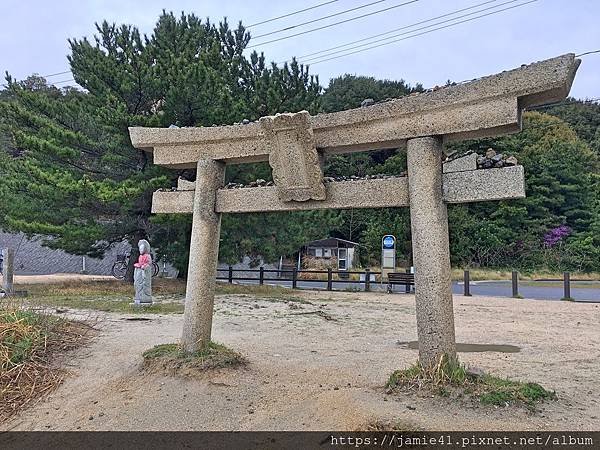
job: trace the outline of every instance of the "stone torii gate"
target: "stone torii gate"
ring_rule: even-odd
[[[521,111],[527,107],[559,101],[567,96],[580,61],[572,53],[473,81],[352,110],[312,116],[305,111],[266,117],[252,123],[227,126],[178,128],[129,128],[134,147],[153,152],[155,164],[171,168],[197,168],[196,183],[180,180],[176,191],[156,191],[153,196],[152,212],[157,213],[193,213],[182,344],[185,351],[197,351],[210,343],[221,214],[318,209],[410,207],[415,280],[416,311],[420,362],[430,368],[444,355],[456,358],[455,333],[451,286],[447,204],[525,197],[523,166],[478,170],[474,154],[443,165],[445,143],[521,131]],[[334,182],[323,182],[322,162],[324,155],[399,147],[407,147],[408,176],[402,177]],[[273,170],[274,186],[234,189],[223,189],[225,165],[261,161],[268,160]]]

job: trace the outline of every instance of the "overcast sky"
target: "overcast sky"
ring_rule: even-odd
[[[442,84],[447,80],[460,81],[517,67],[522,64],[544,59],[571,52],[578,53],[600,49],[600,0],[540,0],[529,4],[468,22],[347,56],[311,65],[311,72],[318,74],[324,87],[331,77],[347,73],[394,79],[403,79],[412,84],[420,82],[426,87]],[[67,70],[68,38],[92,36],[95,30],[94,23],[105,19],[111,22],[133,24],[145,33],[150,33],[162,9],[190,12],[217,21],[226,16],[232,25],[241,20],[247,25],[322,3],[328,0],[294,0],[286,1],[264,0],[144,0],[52,0],[1,0],[0,39],[0,70],[7,71],[20,80],[33,72],[45,75]],[[419,0],[412,3],[343,24],[257,47],[264,52],[268,60],[282,61],[291,57],[309,54],[403,27],[396,32],[379,38],[405,33],[390,40],[402,38],[428,30],[419,28],[497,5],[498,10],[523,3],[529,0],[499,0],[447,17],[423,23],[412,28],[407,26],[482,3],[486,0]],[[249,28],[254,36],[287,27],[376,1],[372,0],[338,0],[306,12]],[[600,98],[600,53],[585,56],[570,93],[577,98]],[[252,40],[250,45],[399,5],[410,0],[381,0],[376,4],[291,30]],[[55,83],[71,78],[70,74],[48,78]],[[456,20],[463,20],[494,11],[488,10]],[[333,53],[329,56],[338,56],[344,53]]]

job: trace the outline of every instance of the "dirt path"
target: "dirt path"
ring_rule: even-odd
[[[392,370],[408,366],[417,360],[417,352],[397,343],[415,340],[414,296],[353,293],[298,292],[298,296],[312,304],[289,303],[245,296],[222,296],[217,299],[213,338],[244,354],[251,362],[245,370],[215,372],[199,380],[141,373],[141,352],[154,345],[178,340],[182,315],[160,316],[148,315],[149,321],[128,321],[129,316],[105,315],[100,336],[71,362],[72,376],[51,397],[0,428],[23,430],[298,430],[356,429],[376,420],[396,420],[410,428],[446,430],[458,429],[513,430],[567,429],[600,430],[600,398],[597,383],[600,370],[600,310],[599,305],[455,296],[457,341],[472,344],[509,344],[522,347],[519,353],[461,353],[461,360],[497,375],[538,382],[557,391],[560,401],[544,404],[539,412],[489,407],[467,407],[442,398],[424,399],[409,395],[386,395],[383,386]],[[319,309],[334,319],[326,321]]]
[[[59,283],[69,281],[101,281],[114,280],[113,276],[98,275],[74,274],[70,273],[56,273],[58,274],[38,275],[14,275],[14,284],[17,285],[40,284],[48,284]],[[0,274],[0,279],[3,277]]]

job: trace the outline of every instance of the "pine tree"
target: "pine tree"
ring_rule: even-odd
[[[300,109],[319,110],[319,80],[310,76],[306,68],[294,62],[281,68],[265,64],[264,55],[252,54],[248,60],[242,53],[250,37],[241,24],[233,31],[225,21],[216,25],[185,13],[179,17],[163,12],[150,36],[142,36],[136,27],[103,23],[97,26],[97,34],[91,43],[87,38],[71,40],[70,64],[74,78],[85,91],[52,89],[39,79],[18,83],[7,77],[9,96],[0,102],[0,125],[8,141],[0,155],[2,205],[0,211],[2,228],[47,236],[45,244],[76,254],[99,256],[112,244],[125,239],[133,245],[132,263],[137,257],[136,242],[148,235],[161,254],[188,249],[183,243],[189,234],[189,217],[150,218],[151,193],[158,188],[172,186],[179,175],[194,179],[193,171],[169,171],[153,166],[146,153],[131,147],[127,126],[210,126],[214,124],[230,124],[243,118],[256,119],[267,114]],[[233,236],[234,247],[246,236]],[[180,254],[179,261],[188,259]]]

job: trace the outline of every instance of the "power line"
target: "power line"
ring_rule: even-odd
[[[378,37],[384,36],[397,31],[415,27],[417,25],[433,21],[437,19],[450,16],[471,9],[491,3],[494,3],[500,0],[490,0],[485,2],[435,17],[381,33],[326,49],[297,57],[299,59],[310,56],[305,62],[327,56],[346,51],[351,49],[332,51],[338,49],[351,46],[353,44],[366,41],[370,41]],[[353,48],[354,49],[390,39],[412,33],[446,23],[454,21],[461,18],[471,16],[488,10],[497,8],[501,6],[519,1],[520,0],[509,0],[509,1],[455,17],[422,27],[401,33],[392,35],[382,39],[360,45]],[[321,56],[312,56],[314,55],[323,55]]]
[[[478,19],[484,17],[526,5],[537,1],[539,0],[532,0],[516,5],[498,10],[478,16],[460,21],[450,24],[408,36],[368,47],[328,58],[320,59],[310,64],[312,65],[336,59],[372,49],[380,47],[394,43],[440,30]]]
[[[368,40],[385,35],[408,28],[435,20],[441,18],[456,14],[457,13],[480,6],[490,3],[494,3],[500,0],[490,0],[485,2],[465,8],[461,9],[429,19],[418,22],[382,33],[370,36],[369,37],[350,42],[333,47],[308,54],[302,55],[295,57],[298,59],[307,57],[337,49],[342,47],[346,47],[356,43],[362,42]],[[281,63],[289,61],[282,61]]]
[[[46,75],[42,75],[43,78],[47,78],[55,76],[60,75],[66,74],[72,72],[69,70],[61,72]]]
[[[286,31],[306,25],[344,14],[371,6],[375,4],[382,3],[388,0],[376,0],[376,1],[345,10],[325,16],[314,19],[294,25],[286,27],[259,35],[255,36],[252,36],[252,40]]]
[[[462,15],[435,23],[422,27],[407,31],[384,38],[356,46],[351,49],[345,49],[329,52],[326,54],[309,58],[303,61],[305,63],[322,58],[345,52],[346,51],[363,47],[379,42],[383,42],[392,38],[402,36],[413,33],[417,31],[424,30],[434,27],[434,26],[452,22],[459,19],[500,7],[507,4],[514,3],[521,0],[510,0],[503,3]],[[370,40],[374,38],[368,38],[364,40]],[[345,45],[346,48],[349,45]]]
[[[49,85],[53,85],[75,81],[75,79],[74,78],[70,78],[72,79],[63,80],[51,83],[49,83]],[[5,88],[7,88],[10,86],[7,84],[2,84],[1,86]]]
[[[366,41],[404,29],[452,15],[471,9],[491,3],[493,3],[500,0],[490,0],[461,9],[412,24],[357,40],[319,51],[300,56],[300,58],[327,53],[338,48],[347,47],[353,44]],[[536,1],[538,0],[532,0],[527,2],[462,21],[402,38],[345,54],[330,58],[323,59],[315,58],[309,58],[309,60],[318,59],[310,64],[315,64],[361,52],[407,39],[443,29],[510,9],[516,8]],[[340,0],[333,0],[284,15],[253,24],[246,27],[247,28],[296,14],[335,2]],[[410,31],[410,33],[443,23],[450,22],[454,20],[504,5],[518,0],[512,0],[500,4],[441,22]],[[381,10],[373,12],[367,15],[373,14],[415,2],[420,0],[415,0]],[[288,36],[263,43],[264,44],[292,37],[318,30],[315,29],[294,35]],[[352,20],[355,20],[365,16],[360,16],[343,21],[318,28],[319,29],[325,28]],[[42,76],[46,78],[64,74],[71,73],[70,70],[59,72]],[[591,54],[600,53],[600,49],[574,55],[579,57]],[[71,79],[59,81],[51,84],[57,84],[75,81],[73,78]],[[380,41],[383,41],[402,35],[407,34],[407,32],[385,38]],[[372,44],[379,41],[376,41],[355,47],[353,49]],[[339,52],[334,52],[323,56],[329,56]],[[7,87],[6,83],[1,86]],[[283,60],[281,63],[288,62]]]
[[[578,57],[582,56],[596,53],[600,53],[600,49],[598,50],[591,51],[585,52],[574,56]]]
[[[288,39],[294,37],[328,28],[342,24],[387,11],[420,1],[421,0],[411,0],[406,2],[386,8],[361,15],[330,24],[314,28],[290,35],[255,44],[247,47],[249,49],[275,42]]]
[[[245,27],[246,29],[274,21],[304,12],[324,6],[338,1],[340,0],[333,0],[315,5],[314,6],[299,10],[269,19],[254,23],[249,25]]]
[[[65,80],[64,80],[51,83],[52,84],[58,84],[65,83],[73,81],[75,81],[75,79],[73,78]]]

